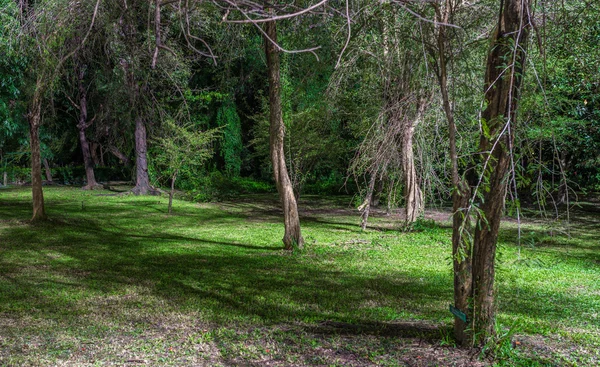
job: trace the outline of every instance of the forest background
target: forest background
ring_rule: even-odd
[[[46,221],[42,184],[75,184],[91,190],[109,181],[132,181],[134,195],[156,194],[168,188],[169,212],[176,192],[194,201],[215,201],[246,193],[279,192],[285,225],[284,246],[290,250],[304,246],[296,201],[305,194],[351,194],[366,229],[371,208],[384,203],[389,212],[402,206],[405,229],[420,221],[426,206],[453,206],[453,253],[455,306],[468,316],[456,318],[454,334],[458,344],[484,344],[495,334],[494,269],[499,223],[503,214],[521,218],[524,207],[536,209],[540,215],[563,221],[577,198],[600,190],[599,150],[600,10],[594,2],[530,1],[337,1],[256,3],[248,1],[93,1],[89,2],[1,0],[0,75],[0,151],[4,183],[32,183],[33,221]]]

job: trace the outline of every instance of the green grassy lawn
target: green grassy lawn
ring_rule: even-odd
[[[517,226],[509,221],[502,229],[498,254],[497,279],[500,335],[506,335],[506,342],[498,347],[495,362],[478,358],[479,352],[452,347],[451,326],[452,281],[448,222],[424,222],[420,231],[397,232],[398,218],[375,213],[367,231],[360,231],[358,215],[348,207],[349,198],[304,197],[300,203],[306,250],[290,253],[282,250],[283,227],[275,195],[247,196],[231,201],[204,205],[175,200],[173,216],[167,216],[167,197],[118,196],[109,191],[86,192],[77,188],[49,187],[44,190],[49,223],[30,224],[30,191],[26,188],[0,189],[0,366],[371,366],[524,365],[547,365],[590,366],[600,364],[600,214],[575,211],[569,236],[543,224],[524,224],[522,246],[516,246]],[[436,213],[437,218],[448,219],[448,213]]]

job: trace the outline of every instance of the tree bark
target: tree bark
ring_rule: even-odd
[[[147,154],[147,139],[145,123],[142,118],[138,116],[135,120],[135,133],[136,155],[136,185],[132,190],[133,193],[137,195],[146,195],[150,193],[154,193],[154,191],[150,185],[148,173]]]
[[[418,182],[414,159],[413,144],[414,133],[428,103],[425,99],[421,99],[417,108],[417,114],[414,121],[407,121],[407,126],[404,128],[401,147],[402,151],[402,162],[405,187],[405,222],[407,225],[415,222],[423,213],[424,208],[423,195]]]
[[[45,157],[43,160],[44,169],[45,169],[46,180],[51,183],[53,180],[52,176],[51,171],[48,160]]]
[[[375,185],[377,172],[372,173],[364,202],[361,206],[357,209],[362,212],[361,215],[361,229],[364,230],[366,229],[370,212]]]
[[[113,146],[109,146],[108,148],[109,152],[119,159],[121,163],[125,165],[129,165],[131,162],[131,160],[117,148]]]
[[[92,190],[99,186],[95,179],[94,168],[94,163],[92,159],[89,142],[86,136],[85,131],[92,122],[88,122],[87,99],[87,91],[83,82],[85,74],[85,67],[79,64],[77,67],[79,98],[79,122],[77,126],[79,131],[79,138],[82,151],[87,183],[82,189],[87,190]]]
[[[176,170],[173,175],[171,180],[171,184],[169,196],[168,209],[168,213],[169,215],[172,214],[172,203],[174,195],[175,186],[175,182],[177,177],[178,172]]]
[[[104,166],[102,157],[102,153],[101,149],[100,144],[93,142],[89,142],[91,156],[94,167],[99,166]],[[100,149],[100,155],[98,152]]]
[[[515,120],[526,56],[526,49],[530,23],[530,5],[528,0],[503,0],[504,6],[500,11],[499,23],[493,38],[487,61],[485,83],[485,98],[488,105],[482,114],[483,123],[487,125],[489,133],[482,133],[480,137],[480,151],[484,166],[484,176],[481,189],[484,194],[481,212],[478,216],[474,234],[473,253],[473,326],[476,344],[482,345],[495,336],[495,320],[496,310],[494,293],[495,261],[497,238],[505,201],[508,183],[507,177],[511,167],[510,160],[514,138]]]
[[[32,169],[31,173],[33,212],[32,221],[39,221],[48,219],[45,210],[42,185],[41,156],[39,130],[41,123],[42,88],[43,81],[38,77],[28,116],[30,132],[31,165]]]
[[[269,87],[270,127],[270,152],[273,169],[274,178],[283,208],[285,231],[283,241],[286,249],[291,251],[295,246],[302,249],[304,242],[301,231],[296,199],[293,190],[286,165],[284,151],[284,139],[285,129],[283,121],[281,105],[280,68],[279,51],[274,42],[277,42],[277,34],[275,21],[265,23],[265,32],[269,39],[265,39],[265,49],[268,69]]]
[[[448,41],[446,33],[447,27],[443,26],[438,26],[437,42],[438,48],[437,62],[438,80],[442,97],[443,109],[448,123],[450,158],[451,163],[453,215],[452,251],[454,282],[454,307],[467,315],[471,314],[469,302],[472,292],[472,260],[469,233],[471,229],[468,208],[471,195],[469,184],[459,175],[456,135],[456,126],[449,96],[446,51],[448,47]],[[466,346],[472,342],[472,334],[468,323],[455,316],[454,321],[454,335],[458,345]],[[436,7],[436,16],[439,22],[447,24],[450,22],[452,7],[449,0],[447,0],[443,8]]]

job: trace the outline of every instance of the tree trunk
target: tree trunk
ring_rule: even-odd
[[[176,170],[172,177],[170,191],[169,195],[168,212],[169,215],[172,214],[172,203],[174,195],[175,186],[175,182],[177,177],[177,172]]]
[[[392,213],[395,200],[395,192],[394,194],[395,188],[395,178],[394,180],[393,178],[389,180],[389,186],[387,196],[386,215],[390,216]]]
[[[99,186],[95,178],[94,169],[94,165],[91,154],[89,142],[84,131],[89,127],[87,105],[87,93],[83,81],[85,74],[85,67],[80,65],[77,66],[78,76],[79,104],[79,122],[77,126],[79,131],[79,138],[83,156],[87,183],[82,189],[87,190],[92,190]]]
[[[52,176],[51,171],[48,160],[45,157],[43,160],[44,169],[45,169],[46,180],[51,183],[53,180]]]
[[[424,200],[422,191],[419,185],[414,159],[413,144],[414,134],[417,127],[424,115],[429,102],[427,96],[420,96],[417,101],[417,112],[414,121],[406,120],[406,124],[403,129],[402,141],[401,145],[402,153],[402,161],[405,189],[405,220],[407,225],[415,222],[424,212]]]
[[[514,139],[515,120],[520,87],[523,76],[527,42],[530,24],[530,6],[528,0],[504,0],[504,7],[500,11],[500,20],[489,51],[486,69],[485,88],[486,109],[482,113],[483,123],[487,125],[489,133],[481,134],[479,148],[484,166],[484,175],[480,189],[484,195],[474,234],[473,253],[473,330],[476,337],[475,343],[481,345],[495,336],[495,320],[496,310],[494,293],[495,259],[498,232],[503,211],[508,182],[507,177],[511,167],[510,156]]]
[[[125,165],[129,165],[131,162],[131,160],[124,154],[115,147],[113,146],[109,146],[108,151],[109,149],[109,152],[119,159],[121,163]]]
[[[39,129],[41,124],[42,86],[42,80],[38,77],[28,116],[30,132],[31,165],[32,169],[31,173],[33,212],[32,221],[39,221],[47,219],[45,210],[42,185],[41,156]]]
[[[414,160],[413,147],[413,142],[414,132],[418,121],[415,121],[411,126],[407,126],[403,134],[401,147],[402,151],[402,162],[405,185],[405,222],[407,225],[415,222],[419,216],[423,214],[423,195],[418,183]]]
[[[133,193],[137,195],[146,195],[153,192],[149,182],[147,159],[147,140],[145,123],[142,118],[138,116],[135,121],[135,132],[136,154],[136,185],[132,190]]]
[[[376,177],[377,171],[371,175],[365,199],[362,205],[359,206],[358,210],[362,212],[361,215],[361,225],[362,231],[366,229],[370,212],[372,201],[373,194],[375,186]]]
[[[265,47],[268,70],[269,86],[270,130],[270,152],[273,168],[274,178],[283,208],[285,231],[283,241],[286,249],[291,250],[296,246],[299,248],[303,247],[304,241],[302,237],[296,199],[294,195],[293,188],[288,173],[285,161],[284,148],[284,139],[285,129],[282,116],[281,103],[279,50],[273,42],[277,42],[277,34],[275,22],[267,22],[265,25],[265,32],[269,39],[265,39]]]
[[[448,84],[446,51],[448,47],[448,40],[446,34],[447,26],[438,26],[437,44],[438,48],[438,81],[442,98],[443,108],[448,124],[450,153],[452,185],[453,216],[452,251],[454,282],[454,307],[468,316],[471,312],[469,302],[472,292],[472,259],[469,233],[471,229],[468,208],[471,196],[469,184],[459,175],[456,135],[456,126],[448,92]],[[458,317],[454,317],[454,335],[458,345],[467,347],[472,341],[472,334],[468,323]],[[443,8],[436,8],[436,17],[439,22],[448,24],[450,21],[452,8],[449,0],[447,0]]]
[[[91,156],[94,167],[99,166],[103,166],[101,148],[99,144],[94,142],[89,142]],[[99,155],[99,151],[100,149],[100,153]]]

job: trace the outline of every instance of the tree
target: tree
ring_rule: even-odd
[[[35,81],[28,105],[27,119],[29,126],[31,157],[31,173],[33,212],[32,221],[45,220],[46,217],[43,195],[41,169],[41,155],[39,131],[42,120],[42,102],[49,83],[53,77],[54,65],[48,63],[48,56],[35,54],[35,46],[48,47],[53,45],[52,32],[48,30],[50,22],[54,21],[50,9],[43,9],[39,4],[36,8],[27,1],[19,1],[24,39],[24,47],[33,53],[32,59],[37,60],[37,67],[33,69],[35,73],[32,77]],[[52,53],[51,49],[46,53]]]
[[[160,167],[163,173],[169,176],[170,180],[170,188],[168,209],[168,213],[171,214],[176,179],[183,169],[193,166],[201,166],[212,154],[210,143],[214,140],[217,130],[211,130],[204,132],[195,130],[194,126],[180,125],[171,119],[167,119],[163,124],[163,135],[154,139],[159,148],[155,157],[155,164]]]
[[[94,122],[95,117],[90,120],[88,118],[87,90],[84,84],[84,79],[87,67],[79,61],[76,61],[74,70],[76,75],[79,100],[78,111],[79,109],[79,120],[77,126],[79,135],[79,139],[83,156],[87,184],[82,188],[85,190],[92,190],[101,185],[96,182],[94,171],[94,163],[93,161],[89,142],[86,136],[86,129]]]
[[[283,241],[286,249],[291,250],[295,247],[302,248],[304,243],[301,233],[300,223],[296,200],[287,169],[284,151],[284,144],[285,126],[283,121],[281,95],[279,50],[277,43],[277,35],[276,24],[273,20],[265,23],[265,49],[267,61],[269,86],[270,130],[270,152],[274,178],[283,209],[285,231]]]
[[[454,286],[456,307],[467,315],[467,323],[455,318],[455,335],[460,344],[484,344],[495,336],[495,318],[496,312],[494,290],[496,245],[509,181],[508,175],[512,166],[517,110],[524,70],[530,21],[530,5],[528,0],[501,0],[497,26],[491,37],[491,43],[487,57],[484,90],[486,107],[482,113],[478,158],[479,177],[474,179],[471,172],[470,189],[458,174],[453,115],[448,104],[449,98],[444,95],[444,104],[451,134],[452,180],[454,185],[453,200],[454,214],[453,229]],[[440,83],[443,95],[447,93],[445,65],[445,35],[441,31],[438,35],[439,49]],[[449,20],[448,13],[437,12],[441,20]],[[469,226],[471,213],[475,216],[474,229]]]
[[[29,125],[30,145],[31,153],[32,181],[33,221],[46,219],[42,185],[40,135],[44,99],[48,91],[51,90],[64,65],[85,42],[95,21],[100,1],[98,0],[90,7],[80,4],[76,4],[60,1],[40,1],[32,4],[25,0],[19,0],[19,7],[21,23],[21,48],[30,61],[29,76],[33,82],[29,94],[27,118]],[[70,49],[64,41],[80,22],[90,24],[87,32],[75,49]]]

